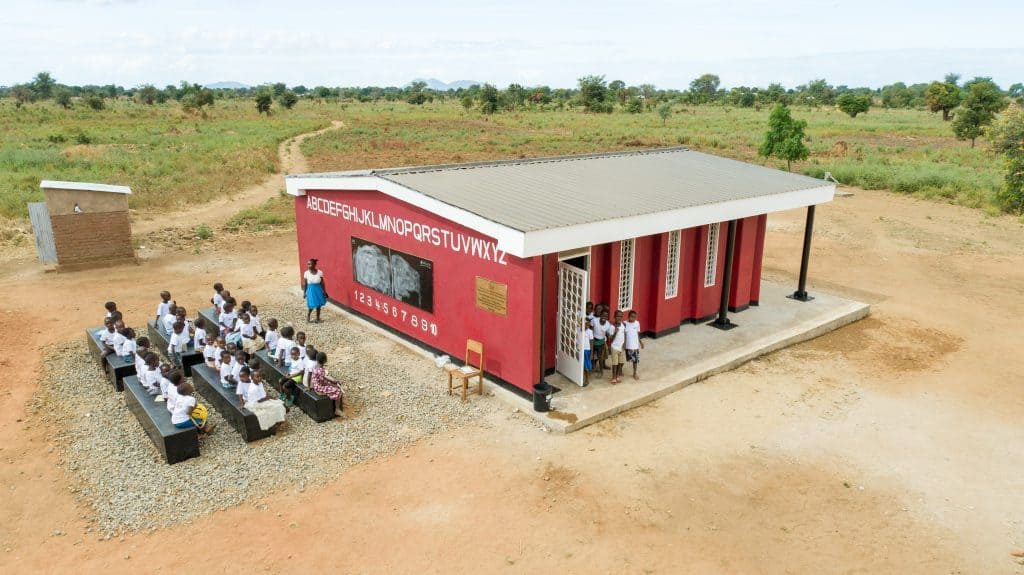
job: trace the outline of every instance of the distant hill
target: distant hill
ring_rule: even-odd
[[[426,83],[428,88],[440,91],[455,90],[461,88],[468,88],[474,85],[483,85],[483,82],[470,80],[460,80],[448,83],[433,78],[427,79],[418,78],[413,80],[413,82],[422,81]]]
[[[246,89],[251,87],[247,85],[239,82],[231,81],[222,81],[204,85],[204,87],[210,89],[227,89],[231,90],[238,89]]]

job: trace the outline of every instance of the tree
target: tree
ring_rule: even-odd
[[[837,105],[838,109],[847,114],[852,118],[856,118],[857,114],[869,112],[872,102],[872,96],[868,94],[859,95],[853,92],[845,92],[837,100]]]
[[[298,97],[295,92],[290,90],[286,90],[278,99],[280,105],[285,108],[289,110],[293,108],[298,101]]]
[[[31,88],[38,98],[43,99],[48,99],[52,97],[53,90],[56,84],[49,72],[42,71],[38,73],[34,78],[31,84]]]
[[[883,87],[881,91],[881,103],[884,108],[912,108],[915,96],[913,91],[902,82],[898,82]]]
[[[265,114],[269,116],[271,112],[272,96],[271,92],[264,90],[256,94],[255,100],[257,111],[261,114]]]
[[[700,104],[709,102],[715,99],[720,83],[720,77],[714,74],[707,73],[700,76],[692,81],[689,86],[690,96],[693,103]]]
[[[773,156],[787,161],[787,170],[791,170],[791,161],[806,159],[809,155],[809,149],[804,145],[806,121],[792,119],[789,108],[782,104],[777,104],[770,114],[768,130],[758,152],[759,156],[768,157]]]
[[[579,101],[587,112],[604,113],[610,113],[614,110],[610,101],[608,88],[603,75],[588,75],[578,79]]]
[[[663,120],[663,126],[667,124],[667,119],[671,116],[672,110],[672,106],[671,102],[667,102],[658,107],[658,116]]]
[[[798,93],[796,101],[800,104],[817,108],[823,105],[833,106],[836,97],[835,90],[825,79],[816,79],[811,81],[806,85],[797,88]]]
[[[215,98],[213,91],[202,87],[195,83],[190,91],[182,99],[182,108],[186,111],[197,111],[202,112],[204,108],[214,104]]]
[[[30,102],[34,99],[34,92],[29,86],[22,84],[13,86],[10,90],[10,94],[15,100],[15,104],[16,108],[20,108],[24,104]]]
[[[1024,104],[1024,83],[1016,83],[1011,85],[1008,89],[1007,94],[1010,98],[1014,100],[1019,104]]]
[[[85,97],[85,102],[87,106],[91,109],[95,111],[100,111],[105,109],[105,102],[102,96],[96,93],[92,93]]]
[[[624,107],[627,112],[633,114],[641,113],[643,110],[643,104],[642,100],[638,97],[631,97],[626,103]]]
[[[287,89],[287,84],[280,82],[272,84],[271,89],[274,97],[280,97]]]
[[[990,130],[990,135],[994,151],[1003,155],[1005,174],[1004,179],[1005,185],[1003,190],[996,197],[1004,210],[1019,213],[1024,212],[1024,106],[1015,103]]]
[[[944,82],[935,81],[930,84],[925,91],[925,99],[929,109],[932,112],[942,111],[944,121],[950,121],[950,112],[960,104],[962,97],[961,91],[957,83],[959,76],[952,74],[948,74]]]
[[[483,114],[492,114],[498,111],[499,105],[499,96],[497,88],[490,84],[484,84],[479,93],[480,109]]]
[[[620,105],[624,105],[628,97],[628,93],[626,89],[626,84],[621,80],[614,80],[608,84],[608,88],[612,95],[619,101]]]
[[[66,109],[70,109],[72,105],[71,91],[67,88],[63,86],[59,86],[54,89],[53,94],[55,102],[63,108]]]
[[[427,95],[423,92],[427,85],[424,81],[414,81],[407,89],[407,100],[410,104],[421,105],[427,101]]]
[[[1006,107],[1006,101],[1002,92],[996,84],[987,78],[977,78],[965,84],[965,95],[952,126],[954,133],[959,140],[971,140],[971,147],[975,146],[976,138],[984,133],[985,127],[992,123],[997,113]]]
[[[147,105],[152,105],[158,100],[158,91],[153,85],[146,84],[138,88],[135,93],[135,98],[137,102]]]

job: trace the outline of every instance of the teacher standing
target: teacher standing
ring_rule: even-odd
[[[307,270],[303,273],[302,286],[308,309],[307,316],[307,322],[310,322],[314,309],[316,313],[316,323],[320,322],[321,309],[326,303],[326,299],[327,295],[325,287],[325,283],[322,271],[317,269],[318,259],[312,258],[307,261]]]

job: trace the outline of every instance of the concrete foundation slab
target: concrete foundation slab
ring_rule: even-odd
[[[580,387],[558,373],[547,377],[547,382],[561,389],[552,399],[552,412],[536,413],[530,401],[497,386],[491,386],[494,394],[542,423],[553,431],[567,433],[659,398],[700,380],[731,369],[767,353],[813,338],[868,316],[870,305],[815,291],[813,301],[802,302],[787,298],[794,287],[763,282],[760,305],[729,316],[737,327],[726,332],[703,324],[684,325],[678,333],[654,339],[644,339],[638,381],[631,377],[631,364],[626,364],[622,383],[610,385],[610,373],[606,370],[603,378],[592,377],[588,387]]]

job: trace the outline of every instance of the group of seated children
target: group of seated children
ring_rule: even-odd
[[[102,357],[113,355],[123,359],[125,363],[132,363],[137,344],[135,331],[131,328],[125,326],[122,313],[118,311],[115,302],[109,301],[105,303],[106,313],[104,321],[104,328],[97,333],[102,350]]]
[[[625,363],[632,363],[634,380],[639,380],[638,369],[640,351],[645,346],[641,340],[641,330],[636,310],[629,310],[627,321],[623,321],[623,312],[617,309],[612,316],[613,321],[609,321],[609,307],[606,303],[595,306],[592,302],[586,302],[586,316],[581,323],[579,345],[583,353],[584,385],[589,384],[590,373],[597,371],[597,377],[602,377],[604,369],[610,369],[612,378],[608,381],[613,385],[621,382]]]

